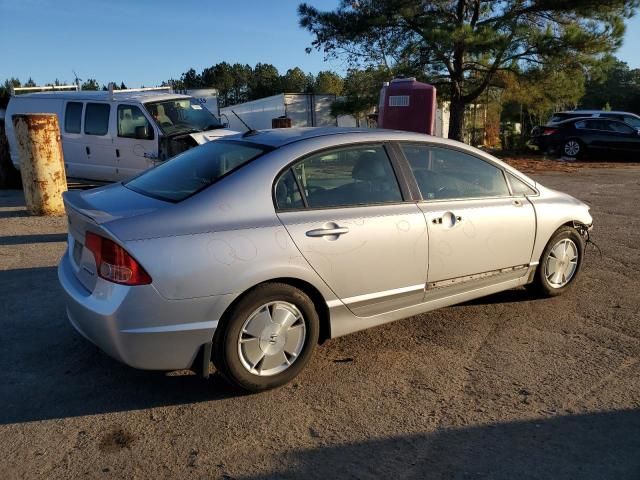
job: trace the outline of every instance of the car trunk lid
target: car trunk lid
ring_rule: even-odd
[[[85,246],[87,232],[92,232],[107,238],[124,247],[123,243],[114,235],[109,227],[110,222],[141,215],[155,211],[169,204],[165,202],[136,193],[119,184],[116,184],[86,191],[71,191],[63,193],[63,198],[68,220],[68,244],[70,261],[77,278],[90,293],[94,290],[98,276],[94,255]]]

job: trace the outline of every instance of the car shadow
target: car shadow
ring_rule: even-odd
[[[237,477],[246,480],[309,478],[371,478],[448,479],[582,479],[636,479],[640,477],[640,410],[623,410],[579,415],[559,416],[554,418],[438,430],[433,433],[384,438],[357,443],[329,446],[318,438],[319,447],[292,451],[279,460],[280,470],[263,475]]]
[[[522,287],[508,290],[507,290],[465,302],[459,305],[482,305],[501,304],[523,302],[539,300],[543,298],[533,290],[527,288]]]
[[[6,424],[86,415],[217,400],[244,394],[231,387],[216,373],[208,381],[188,372],[155,372],[136,370],[113,360],[79,335],[67,321],[61,288],[58,284],[56,267],[41,267],[0,271],[0,291],[2,295],[0,306],[0,418],[0,424]]]
[[[48,243],[67,242],[67,233],[55,233],[53,234],[44,234],[22,235],[4,236],[0,236],[0,246],[15,245],[39,243]]]

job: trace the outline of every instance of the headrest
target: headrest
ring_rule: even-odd
[[[357,180],[370,181],[385,179],[388,174],[384,163],[389,161],[377,152],[362,152],[357,159],[352,171],[352,177]]]

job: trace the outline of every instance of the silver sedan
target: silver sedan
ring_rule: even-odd
[[[245,390],[256,391],[279,386],[294,378],[308,362],[316,344],[324,340],[523,285],[549,296],[564,293],[575,281],[583,260],[585,243],[592,221],[588,206],[568,195],[548,189],[492,156],[457,142],[402,131],[332,129],[288,129],[254,132],[213,142],[186,152],[128,182],[64,195],[69,224],[68,248],[59,265],[59,279],[65,293],[68,319],[81,334],[118,360],[136,368],[170,370],[192,368],[208,376],[210,360],[227,379]]]

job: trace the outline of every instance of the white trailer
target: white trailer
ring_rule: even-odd
[[[337,119],[331,115],[330,110],[331,104],[336,100],[336,96],[332,94],[284,93],[232,106],[221,108],[220,113],[221,121],[228,123],[230,129],[242,131],[248,130],[232,111],[242,118],[247,125],[256,130],[272,128],[272,119],[285,116],[291,119],[292,127],[338,126]]]

